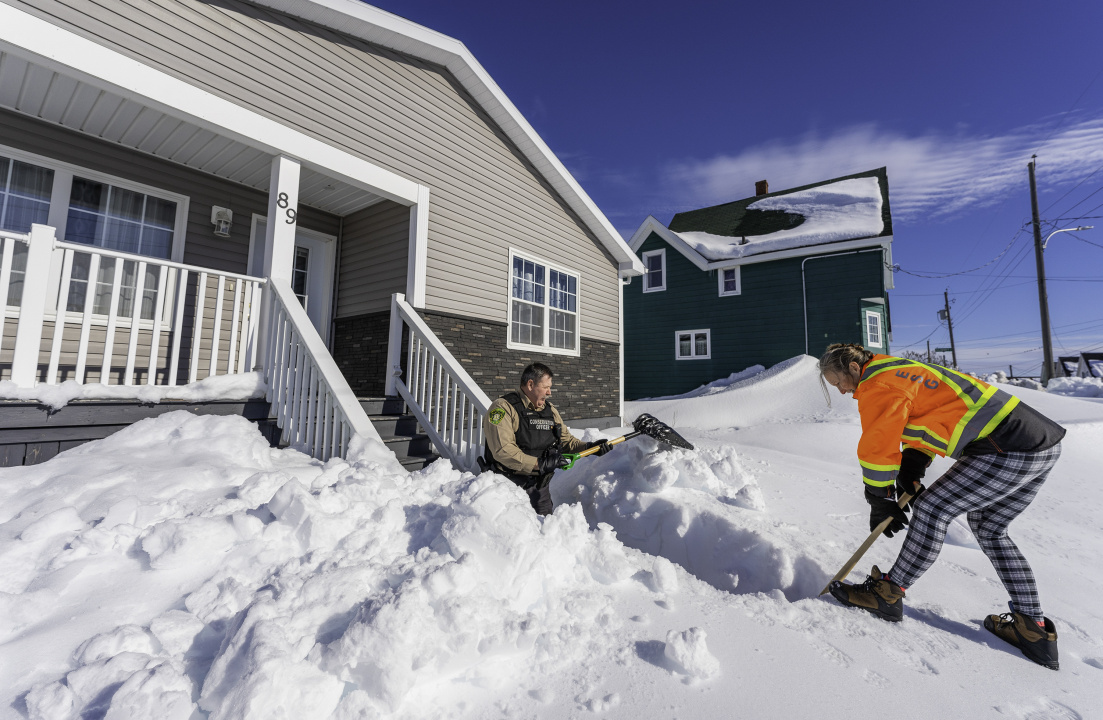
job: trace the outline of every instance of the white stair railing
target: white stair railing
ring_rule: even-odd
[[[440,454],[461,470],[476,471],[478,457],[482,454],[484,445],[483,420],[492,402],[440,341],[412,306],[407,303],[403,294],[392,294],[388,363],[391,373],[387,380],[387,395],[397,393],[406,403]],[[404,382],[399,362],[403,323],[410,328],[407,373]]]
[[[293,447],[324,461],[335,456],[346,456],[352,436],[359,435],[379,439],[378,434],[287,281],[269,278],[264,366],[268,382],[268,400],[284,441]]]
[[[0,260],[0,296],[6,304],[5,321],[17,322],[11,378],[19,387],[33,387],[40,379],[49,385],[70,379],[120,385],[176,385],[214,376],[252,371],[255,362],[264,279],[85,245],[56,241],[53,228],[35,224],[27,235],[0,232],[4,245]],[[19,243],[27,245],[24,270],[15,269],[15,258]],[[22,282],[22,292],[9,299],[12,278]],[[43,349],[44,330],[50,328],[49,350]]]

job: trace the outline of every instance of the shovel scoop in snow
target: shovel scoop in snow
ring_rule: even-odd
[[[634,432],[608,441],[609,446],[618,444],[640,435],[646,435],[660,442],[670,446],[693,450],[694,446],[673,429],[653,416],[645,413],[639,416],[633,423]],[[588,456],[597,452],[600,448],[596,446],[576,454],[564,454],[563,457],[568,458],[569,462],[563,469],[570,469],[578,458]]]

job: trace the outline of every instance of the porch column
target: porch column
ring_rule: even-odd
[[[265,242],[263,274],[268,277],[291,281],[294,259],[295,239],[297,223],[297,206],[300,172],[300,163],[296,160],[280,154],[272,160]]]
[[[430,187],[418,185],[418,202],[410,207],[407,289],[405,294],[407,301],[416,308],[425,308],[428,225]]]
[[[293,271],[300,171],[300,162],[284,155],[278,155],[272,159],[262,269],[261,274],[274,281],[291,282]],[[268,288],[261,310],[258,338],[257,367],[267,375],[269,368],[265,366],[268,358],[271,308],[275,293]]]
[[[15,342],[11,376],[11,380],[21,388],[35,387],[40,352],[51,257],[54,248],[55,228],[33,223],[29,236],[29,245],[24,278],[23,291]]]

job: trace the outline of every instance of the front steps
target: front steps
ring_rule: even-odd
[[[358,400],[385,444],[396,456],[401,464],[409,471],[416,471],[430,464],[439,458],[426,434],[419,432],[419,426],[415,416],[406,413],[405,403],[398,397],[365,397]]]

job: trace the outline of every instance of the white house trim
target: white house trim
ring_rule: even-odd
[[[31,55],[36,63],[152,108],[189,121],[224,136],[269,153],[294,157],[304,166],[404,205],[416,204],[418,197],[418,184],[252,111],[185,82],[12,6],[0,3],[0,50]]]
[[[618,263],[621,277],[643,274],[642,264],[621,237],[619,233],[462,42],[357,0],[251,0],[254,2],[400,52],[427,60],[446,67],[515,144],[548,182],[565,200]]]
[[[425,308],[426,286],[428,231],[430,188],[419,184],[417,203],[410,207],[409,239],[406,299],[414,308]]]
[[[668,229],[653,217],[649,216],[634,233],[628,244],[635,254],[653,231],[669,245],[677,250],[701,270],[716,270],[783,259],[828,254],[866,248],[880,247],[886,251],[885,261],[887,266],[891,266],[891,247],[893,236],[882,236],[806,246],[784,250],[759,253],[748,257],[710,261],[700,254],[677,233]],[[885,289],[893,289],[891,270],[886,266]]]

